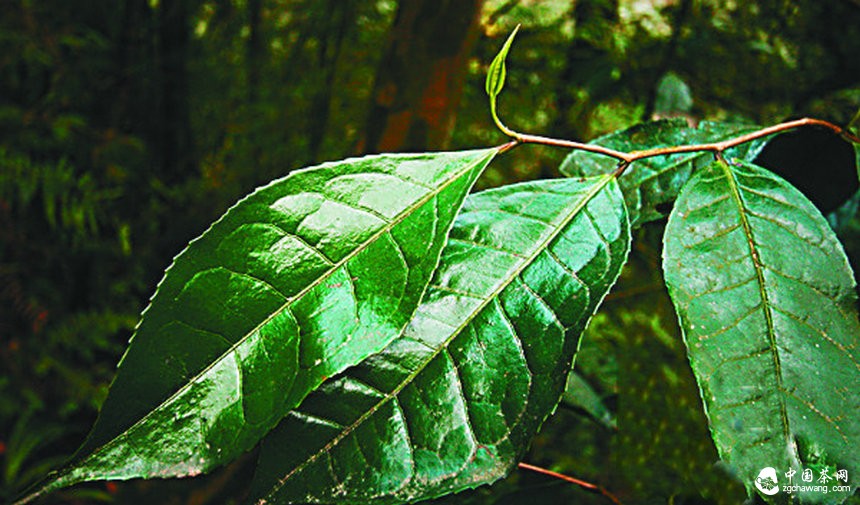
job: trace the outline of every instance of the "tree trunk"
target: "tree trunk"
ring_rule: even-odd
[[[440,149],[445,147],[453,128],[456,111],[460,101],[466,71],[467,58],[477,38],[480,14],[483,0],[401,0],[377,73],[367,125],[363,150],[367,152]]]
[[[320,34],[318,56],[318,70],[321,75],[322,83],[311,100],[308,129],[310,157],[314,161],[320,161],[321,149],[331,114],[331,102],[334,91],[334,85],[337,67],[346,34],[354,17],[354,7],[352,3],[341,0],[330,0],[327,10],[328,16],[324,24],[325,28]]]
[[[159,160],[160,177],[167,184],[176,183],[194,172],[196,167],[190,121],[189,88],[187,66],[190,37],[190,30],[187,0],[163,0],[158,7],[158,49],[161,85],[159,118],[161,129]]]
[[[262,0],[248,0],[247,7],[249,34],[246,48],[247,106],[249,113],[248,119],[253,122],[260,112],[260,92],[262,72],[266,49],[262,32]],[[263,157],[262,142],[254,142],[250,148],[250,161],[252,166],[259,168]]]
[[[259,98],[259,87],[261,75],[261,70],[265,48],[261,32],[261,22],[262,0],[248,0],[247,6],[248,12],[248,16],[249,34],[247,46],[247,77],[248,99],[251,106],[255,106]]]

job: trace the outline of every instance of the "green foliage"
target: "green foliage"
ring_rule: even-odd
[[[850,393],[860,381],[860,368],[855,350],[859,334],[856,287],[846,256],[825,219],[799,191],[766,170],[745,163],[718,161],[698,171],[682,191],[667,225],[664,264],[666,281],[678,311],[691,364],[699,382],[715,442],[724,461],[735,467],[741,480],[751,486],[762,467],[793,469],[799,474],[810,466],[846,469],[849,475],[860,470],[857,447],[860,440],[860,399]],[[798,494],[807,503],[838,503],[854,492]]]
[[[608,428],[613,429],[617,429],[617,424],[613,414],[605,405],[603,399],[587,381],[583,379],[579,373],[572,370],[567,379],[562,400],[567,405],[574,408],[581,408],[597,422]]]
[[[74,169],[62,160],[56,165],[42,165],[34,164],[24,157],[0,151],[0,198],[10,207],[9,211],[18,212],[32,205],[41,205],[45,222],[53,229],[60,227],[72,233],[75,238],[84,239],[96,232],[98,225],[97,213],[103,202],[111,194],[106,191],[98,191],[92,178],[88,173],[78,177]]]
[[[502,131],[509,135],[512,134],[504,126],[501,122],[497,114],[497,98],[504,86],[506,77],[506,60],[513,41],[519,29],[518,25],[510,35],[498,53],[489,66],[486,77],[485,90],[489,98],[490,109],[493,120]]]
[[[434,155],[382,155],[329,164],[294,173],[247,196],[177,257],[167,272],[133,336],[96,425],[73,464],[53,484],[59,486],[96,479],[195,475],[230,461],[251,447],[326,379],[385,347],[408,323],[433,270],[456,212],[474,181],[497,151],[491,149]]]
[[[170,258],[244,193],[297,167],[362,153],[374,79],[385,65],[384,50],[394,37],[442,49],[433,35],[393,31],[401,2],[394,0],[143,1],[89,2],[47,0],[9,3],[0,22],[0,273],[0,499],[8,500],[70,454],[92,424],[140,312]],[[485,67],[513,28],[522,23],[517,50],[507,58],[519,71],[507,73],[506,118],[521,130],[587,140],[665,113],[659,83],[669,73],[687,85],[692,105],[686,120],[713,119],[721,123],[639,125],[640,135],[609,134],[619,148],[634,149],[724,139],[748,130],[731,124],[772,124],[787,116],[812,115],[847,124],[858,108],[858,31],[832,28],[858,25],[858,9],[850,2],[761,0],[756,2],[569,0],[531,2],[485,0],[472,54],[450,59],[439,75],[460,65],[468,70],[461,97],[457,79],[442,95],[461,105],[455,128],[439,148],[463,149],[497,143],[500,134],[486,127]],[[595,394],[573,399],[616,419],[618,430],[607,429],[569,409],[551,417],[527,454],[526,460],[606,485],[627,503],[739,502],[738,485],[717,459],[656,261],[637,262],[643,250],[658,246],[665,215],[691,175],[710,164],[711,154],[695,153],[636,161],[619,180],[632,225],[640,229],[617,291],[596,317],[576,360],[578,373]],[[252,476],[249,456],[207,477],[166,482],[82,485],[50,495],[48,503],[152,503],[170,495],[172,503],[239,503]],[[607,502],[603,497],[517,471],[501,484],[448,498],[444,503]],[[565,151],[522,147],[499,156],[478,183],[480,188],[555,176]],[[860,222],[856,197],[828,216],[854,267],[860,263]],[[579,152],[564,170],[575,177],[604,175],[617,168],[614,160]],[[800,170],[803,178],[824,178],[832,169],[823,158]],[[753,162],[762,143],[752,142],[725,156]],[[408,72],[398,78],[403,82],[419,79]],[[351,369],[331,382],[353,377]]]
[[[622,191],[617,172],[508,186],[465,197],[469,189],[499,149],[447,153],[375,156],[302,169],[245,197],[175,259],[138,326],[95,427],[74,461],[30,497],[92,479],[197,475],[236,458],[262,440],[262,450],[251,494],[260,503],[410,503],[468,489],[503,477],[521,460],[533,436],[562,398],[581,333],[625,264],[629,247],[628,205],[653,220],[659,206],[676,201],[665,232],[664,269],[717,448],[723,460],[750,492],[765,467],[852,473],[859,470],[853,450],[860,438],[850,384],[860,383],[854,348],[860,335],[854,280],[848,262],[826,220],[799,191],[763,169],[741,161],[701,163],[697,153],[651,164]],[[671,147],[671,140],[714,141],[750,129],[712,124],[693,130],[681,122],[664,121],[632,128],[600,140],[617,149]],[[842,503],[857,487],[851,484],[838,493],[802,492],[799,499],[812,503]],[[609,413],[593,390],[578,402],[612,429]],[[567,165],[593,171],[601,162],[572,156]],[[673,340],[654,319],[643,322],[661,339]],[[677,371],[664,370],[665,379],[678,383]],[[732,152],[750,156],[758,151],[750,146]]]
[[[694,170],[708,163],[713,154],[700,151],[644,159],[632,165],[620,181],[634,228],[663,217],[666,213],[662,208],[673,201]],[[682,118],[644,123],[594,140],[593,144],[626,152],[641,151],[656,148],[716,142],[756,130],[756,126],[747,126],[704,122],[697,128],[690,128]],[[588,176],[610,172],[616,163],[612,158],[584,151],[574,151],[561,163],[560,172],[569,177]],[[760,147],[754,143],[729,152],[744,159],[752,160]]]
[[[417,501],[492,482],[506,475],[519,461],[534,434],[558,402],[582,330],[619,273],[629,246],[627,219],[619,191],[611,175],[582,181],[562,180],[515,185],[471,195],[456,222],[433,281],[412,322],[396,343],[314,394],[264,441],[254,494],[274,503],[397,503]]]
[[[106,355],[114,359],[123,346],[112,337],[134,327],[138,316],[136,307],[127,303],[131,286],[127,280],[107,281],[108,271],[83,279],[81,274],[95,261],[110,270],[118,259],[128,260],[127,252],[116,232],[125,225],[111,211],[119,198],[119,188],[102,184],[91,174],[83,173],[63,158],[56,163],[36,162],[29,156],[13,150],[0,149],[0,370],[0,469],[0,500],[11,499],[15,493],[64,460],[73,448],[69,442],[82,436],[92,422],[84,413],[96,411],[116,365],[105,360]],[[84,287],[95,290],[109,283],[113,299],[85,306]]]
[[[656,115],[664,116],[668,116],[686,113],[690,112],[693,106],[693,100],[690,88],[678,75],[671,72],[663,76],[658,83],[655,92],[655,98],[654,111]]]
[[[662,228],[650,224],[633,238],[636,246],[620,280],[583,337],[584,348],[577,355],[576,368],[592,387],[603,394],[604,401],[614,414],[617,428],[603,435],[595,445],[605,448],[590,458],[591,463],[602,471],[592,475],[583,470],[575,455],[562,455],[564,448],[544,456],[545,464],[554,464],[553,459],[565,461],[564,472],[606,484],[626,503],[625,496],[664,504],[672,498],[677,504],[702,502],[724,505],[736,505],[744,501],[746,490],[717,462],[719,457],[711,439],[698,388],[687,358],[671,299],[666,292],[659,266],[659,245]],[[601,432],[592,424],[577,427],[580,431]]]

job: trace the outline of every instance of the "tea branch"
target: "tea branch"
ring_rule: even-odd
[[[524,144],[537,144],[581,150],[616,158],[620,163],[620,167],[624,167],[638,160],[652,157],[693,152],[712,152],[716,155],[722,153],[728,149],[757,139],[797,128],[810,126],[826,128],[841,136],[847,141],[860,144],[860,138],[847,129],[823,120],[811,118],[802,118],[767,127],[719,142],[663,147],[631,152],[624,152],[601,146],[554,138],[520,133],[508,130],[515,145]]]
[[[619,162],[615,175],[620,176],[632,162],[646,158],[683,153],[709,151],[719,156],[728,149],[764,137],[801,127],[813,126],[828,129],[841,136],[847,141],[860,144],[860,138],[849,130],[854,124],[860,122],[860,109],[845,128],[827,121],[811,118],[804,118],[785,122],[767,127],[719,142],[665,147],[629,152],[620,151],[597,145],[516,132],[505,125],[498,116],[497,99],[504,87],[506,75],[506,59],[519,28],[518,25],[506,40],[501,49],[489,66],[487,73],[485,88],[489,99],[490,111],[493,121],[499,129],[513,141],[502,146],[499,152],[503,152],[521,144],[539,144],[585,151],[616,158]]]

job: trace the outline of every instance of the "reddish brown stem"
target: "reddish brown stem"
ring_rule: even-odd
[[[635,161],[651,157],[682,153],[706,151],[720,153],[732,147],[763,137],[804,126],[817,126],[827,128],[851,142],[860,143],[860,138],[853,134],[848,130],[826,121],[810,118],[804,118],[782,123],[719,142],[713,143],[664,147],[632,152],[624,152],[596,145],[527,134],[517,134],[514,140],[521,144],[530,143],[569,148],[591,152],[615,158],[622,162],[619,173],[623,172],[623,168]]]
[[[598,492],[617,505],[623,505],[617,497],[601,486],[543,468],[522,462],[518,464],[519,468],[528,470],[555,478],[574,484],[591,491]]]
[[[499,154],[503,153],[517,146],[518,142],[516,140],[512,140],[500,146],[499,147]]]

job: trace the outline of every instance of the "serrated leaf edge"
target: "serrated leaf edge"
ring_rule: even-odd
[[[348,436],[371,416],[377,412],[381,406],[393,399],[421,373],[431,361],[450,345],[453,340],[494,300],[520,275],[579,214],[595,196],[607,186],[615,178],[614,174],[608,174],[599,178],[597,182],[566,217],[558,223],[554,231],[544,238],[532,254],[523,261],[520,266],[509,274],[472,312],[444,341],[440,343],[438,348],[428,355],[416,369],[404,378],[398,386],[388,393],[316,453],[278,480],[278,484],[271,489],[266,495],[257,501],[257,505],[266,504],[271,497],[280,490],[292,476],[301,471],[322,456]]]
[[[203,376],[217,364],[235,352],[239,346],[280,313],[288,309],[291,304],[300,299],[312,289],[323,282],[341,267],[375,241],[409,216],[415,210],[443,192],[448,187],[477,166],[489,164],[499,151],[498,147],[486,149],[484,154],[453,175],[443,184],[430,191],[412,205],[404,209],[399,215],[377,231],[343,258],[331,266],[328,271],[290,298],[264,320],[238,340],[227,350],[206,367],[188,380],[184,385],[137,421],[110,440],[89,453],[86,457],[57,472],[43,491],[50,491],[88,480],[85,476],[77,476],[74,471],[85,466],[90,459],[107,448],[111,447],[124,436],[142,424],[156,412],[172,401],[191,387],[199,377]],[[284,178],[279,179],[261,187],[240,200],[229,209],[202,234],[191,241],[174,259],[149,301],[154,300],[168,274],[180,256],[223,220],[232,209],[237,207],[254,194],[304,172],[312,171],[325,167],[369,158],[378,157],[383,155],[372,155],[359,158],[352,158],[323,164],[294,171]],[[152,305],[150,303],[143,311],[139,322],[135,329],[135,333]],[[387,157],[412,157],[416,154],[391,155]],[[118,368],[123,363],[121,358]],[[78,455],[72,457],[73,462]],[[65,477],[71,477],[66,482]]]

